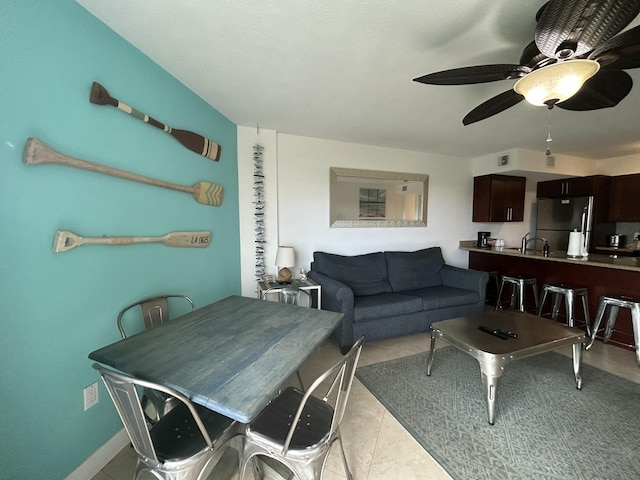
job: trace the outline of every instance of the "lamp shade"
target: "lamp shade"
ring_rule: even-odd
[[[295,251],[293,247],[285,246],[279,246],[277,252],[275,264],[280,267],[291,267],[295,266]]]
[[[539,106],[552,106],[565,100],[577,93],[585,82],[599,71],[600,65],[596,61],[584,59],[578,59],[555,63],[535,70],[518,80],[513,88],[516,92],[524,96],[529,103]]]

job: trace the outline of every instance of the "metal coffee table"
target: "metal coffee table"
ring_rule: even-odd
[[[586,340],[585,333],[581,330],[530,314],[516,311],[506,311],[492,312],[486,311],[473,316],[463,317],[433,323],[431,327],[431,348],[427,366],[427,375],[431,375],[435,352],[435,343],[438,338],[472,356],[479,362],[482,376],[483,388],[487,403],[488,422],[493,426],[495,418],[495,404],[498,391],[499,380],[507,363],[519,359],[554,350],[569,345],[573,345],[573,367],[577,389],[581,389],[582,385],[581,367],[582,347]],[[517,337],[504,339],[481,330],[480,326],[489,327],[490,330],[499,329],[515,333]]]

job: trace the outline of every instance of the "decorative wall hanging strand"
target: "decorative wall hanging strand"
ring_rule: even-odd
[[[90,94],[90,102],[99,105],[111,105],[126,113],[168,133],[185,147],[190,150],[204,157],[215,161],[219,160],[221,148],[218,144],[207,138],[193,132],[185,130],[174,129],[114,98],[110,96],[107,90],[99,83],[93,82]]]
[[[102,165],[64,155],[54,150],[47,145],[35,138],[29,138],[26,143],[22,161],[27,165],[54,164],[60,164],[91,171],[170,189],[190,193],[197,202],[208,205],[220,206],[223,198],[223,186],[208,182],[199,182],[190,187],[163,181]]]
[[[255,280],[261,280],[265,272],[264,257],[265,232],[264,221],[264,185],[263,162],[263,147],[255,143],[253,148],[254,174],[253,172],[254,182],[253,186],[254,194],[254,200],[255,242]]]
[[[210,244],[211,232],[205,231],[171,232],[163,236],[159,237],[83,237],[68,231],[58,230],[54,238],[53,247],[54,252],[63,252],[85,244],[127,245],[137,243],[161,243],[167,246],[174,247],[205,248]]]

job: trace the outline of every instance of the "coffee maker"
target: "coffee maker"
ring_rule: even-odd
[[[483,231],[479,231],[477,234],[477,247],[480,248],[490,248],[491,246],[489,243],[489,238],[491,234],[491,232]]]

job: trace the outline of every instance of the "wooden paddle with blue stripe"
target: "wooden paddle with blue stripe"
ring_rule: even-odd
[[[218,161],[220,156],[221,148],[218,144],[207,138],[193,132],[185,130],[175,129],[157,120],[110,96],[107,90],[99,83],[93,82],[90,95],[90,102],[99,105],[110,105],[161,130],[168,133],[188,149],[211,160]]]

